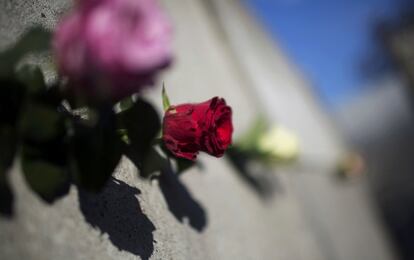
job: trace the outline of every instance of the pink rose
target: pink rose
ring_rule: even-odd
[[[54,36],[54,49],[60,73],[68,77],[72,89],[95,98],[118,100],[139,91],[143,86],[153,84],[156,73],[161,69],[166,67],[172,60],[171,40],[172,28],[167,18],[155,0],[79,0],[73,12],[63,19],[58,26]]]

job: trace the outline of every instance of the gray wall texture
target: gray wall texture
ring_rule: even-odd
[[[266,199],[239,176],[226,160],[200,156],[204,169],[193,168],[182,176],[166,175],[159,180],[147,181],[138,179],[137,170],[127,158],[122,160],[113,178],[101,194],[90,194],[71,187],[70,194],[51,205],[46,204],[27,188],[17,162],[11,173],[11,181],[15,194],[15,216],[10,219],[0,218],[0,259],[271,259],[318,259],[365,260],[394,259],[390,246],[366,194],[363,182],[340,184],[332,178],[331,171],[337,157],[345,148],[339,136],[319,108],[306,83],[274,43],[270,41],[237,1],[176,0],[163,2],[175,25],[176,63],[163,77],[168,89],[172,103],[205,100],[213,96],[223,96],[233,108],[236,137],[250,125],[261,110],[273,121],[278,121],[296,130],[302,142],[303,154],[299,164],[292,168],[277,168],[262,175],[272,192]],[[39,23],[51,30],[72,3],[65,0],[0,0],[0,49],[12,42],[28,27]],[[149,99],[160,109],[160,88],[146,92]],[[45,57],[40,62],[48,61]]]

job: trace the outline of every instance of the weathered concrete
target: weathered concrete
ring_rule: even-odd
[[[76,187],[71,188],[69,195],[50,206],[45,204],[26,187],[17,163],[11,177],[16,197],[16,213],[13,219],[0,219],[0,259],[135,259],[139,257],[143,259],[325,259],[392,259],[388,246],[360,186],[341,186],[328,176],[334,157],[343,150],[342,144],[313,100],[305,91],[306,84],[300,80],[284,58],[273,49],[266,39],[238,8],[229,10],[218,1],[210,2],[222,11],[221,16],[212,16],[210,7],[201,0],[163,1],[176,26],[176,47],[177,59],[173,68],[164,77],[172,102],[201,101],[217,95],[225,97],[234,110],[234,123],[237,135],[247,128],[261,107],[268,112],[274,111],[280,121],[297,130],[304,144],[304,162],[316,162],[318,167],[310,165],[290,171],[281,169],[277,172],[269,172],[267,178],[275,190],[272,197],[265,200],[239,178],[226,160],[200,156],[205,169],[192,169],[181,177],[167,176],[160,181],[145,182],[136,178],[136,168],[125,158],[102,195],[93,195],[78,191]],[[29,26],[38,22],[51,29],[68,5],[66,1],[39,0],[35,2],[1,0],[0,5],[0,47],[10,42]],[[146,94],[160,108],[159,88]],[[270,66],[274,67],[278,74],[268,70]],[[232,18],[240,24],[231,25]],[[224,1],[235,6],[233,1]],[[229,15],[226,21],[220,18]],[[244,41],[236,44],[237,39]]]

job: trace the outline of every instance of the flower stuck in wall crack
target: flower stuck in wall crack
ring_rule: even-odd
[[[171,36],[171,25],[155,0],[75,0],[75,8],[58,26],[54,33],[38,27],[29,30],[11,46],[0,52],[0,143],[0,214],[11,216],[13,212],[13,190],[9,182],[9,172],[15,162],[20,163],[20,168],[28,186],[45,202],[52,203],[68,193],[72,184],[91,192],[101,192],[112,176],[124,155],[137,167],[138,176],[148,180],[158,177],[170,170],[179,174],[200,163],[194,161],[200,150],[216,157],[221,157],[232,142],[232,110],[222,98],[216,97],[202,103],[171,105],[164,89],[162,97],[165,115],[162,123],[155,107],[147,101],[140,90],[147,85],[153,84],[159,71],[169,65],[172,59]],[[51,79],[45,78],[41,66],[27,63],[24,58],[29,54],[39,54],[53,51],[58,77]]]
[[[216,157],[221,157],[232,141],[232,134],[233,130],[232,119],[232,111],[223,98],[215,97],[207,101],[200,103],[173,105],[169,107],[165,113],[163,124],[163,140],[166,147],[173,155],[190,160],[195,160],[200,150]]]
[[[68,77],[70,90],[96,100],[119,100],[139,91],[145,86],[153,84],[156,74],[171,63],[172,59],[171,37],[172,33],[171,24],[155,0],[89,0],[87,1],[77,1],[74,10],[60,22],[54,34],[53,45],[60,74]]]

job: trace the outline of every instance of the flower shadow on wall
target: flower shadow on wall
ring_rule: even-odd
[[[271,198],[274,193],[282,190],[277,180],[276,175],[271,174],[274,170],[274,166],[288,165],[295,162],[299,156],[300,144],[296,135],[282,125],[278,124],[270,127],[264,116],[259,116],[248,131],[237,140],[233,144],[227,151],[226,157],[235,169],[240,178],[248,184],[261,198],[266,199]]]
[[[281,191],[282,186],[279,183],[276,175],[270,173],[274,169],[258,164],[257,163],[253,165],[249,156],[233,148],[228,150],[227,157],[232,165],[235,169],[238,175],[258,196],[264,200],[268,200],[277,192]]]
[[[27,31],[12,45],[0,52],[0,214],[11,217],[13,213],[13,193],[9,181],[9,172],[17,157],[27,184],[39,198],[50,204],[68,193],[70,184],[75,183],[80,189],[100,193],[110,179],[110,185],[115,185],[111,177],[122,156],[126,155],[138,167],[138,176],[147,179],[163,173],[171,174],[169,163],[174,162],[177,175],[196,164],[195,159],[200,151],[220,158],[231,143],[233,129],[231,115],[232,111],[223,98],[215,97],[200,103],[170,105],[164,90],[163,99],[165,112],[162,124],[156,109],[142,97],[141,89],[154,85],[157,74],[172,62],[171,35],[171,26],[155,0],[146,1],[124,0],[105,0],[100,1],[75,1],[74,9],[61,21],[53,34],[37,26]],[[190,225],[201,232],[207,222],[204,210],[192,197],[176,176],[162,176],[161,188],[172,213],[181,222],[188,216]],[[24,59],[30,54],[43,54],[53,52],[58,77],[46,79],[41,68]],[[106,230],[105,222],[101,222],[102,230]],[[117,234],[110,229],[108,233]]]
[[[155,231],[155,226],[142,211],[139,201],[137,197],[140,193],[138,189],[112,177],[104,188],[101,193],[97,194],[88,192],[79,188],[79,199],[80,209],[86,220],[92,227],[97,228],[103,233],[107,233],[111,242],[120,250],[124,250],[139,256],[144,260],[149,259],[153,252],[154,248],[153,232]]]
[[[159,185],[168,206],[168,208],[177,220],[183,222],[187,219],[190,226],[200,232],[203,231],[206,226],[207,222],[207,218],[206,213],[202,206],[193,198],[191,194],[188,190],[181,182],[178,175],[169,168],[162,173],[159,178]]]
[[[147,155],[160,128],[160,119],[152,105],[138,97],[142,88],[154,85],[158,72],[168,66],[172,60],[171,37],[171,26],[166,16],[156,1],[114,0],[103,1],[76,1],[73,10],[63,18],[53,33],[37,26],[27,31],[12,45],[0,52],[0,215],[13,216],[13,193],[9,183],[9,171],[14,162],[14,158],[20,157],[21,170],[28,185],[40,198],[49,203],[67,194],[69,183],[74,182],[81,187],[97,193],[101,190],[112,174],[121,157],[132,150],[139,160],[138,166],[142,175],[145,171]],[[46,81],[40,67],[26,62],[25,58],[29,54],[42,54],[46,52],[53,52],[53,63],[57,65],[57,78]],[[121,103],[126,100],[131,101],[130,107],[124,109]]]

